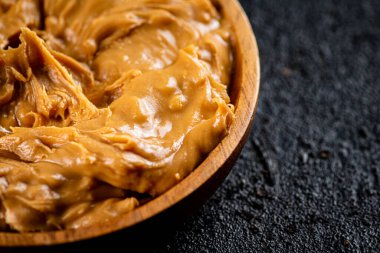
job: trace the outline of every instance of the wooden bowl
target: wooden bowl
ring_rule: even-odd
[[[0,247],[54,245],[80,241],[97,237],[121,230],[127,231],[139,226],[145,228],[157,217],[162,218],[163,214],[171,216],[181,216],[196,208],[215,191],[232,167],[246,141],[254,116],[258,100],[260,71],[258,51],[256,41],[248,19],[237,0],[219,0],[214,2],[219,3],[224,16],[232,24],[235,35],[234,47],[235,61],[234,81],[230,91],[231,98],[236,107],[236,118],[230,129],[230,133],[189,176],[165,193],[144,205],[114,220],[96,226],[74,230],[67,230],[47,232],[23,233],[0,232]]]

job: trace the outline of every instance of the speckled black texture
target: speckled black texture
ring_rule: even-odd
[[[241,1],[253,25],[260,49],[262,72],[260,101],[251,137],[231,173],[218,191],[195,215],[169,235],[156,252],[380,252],[380,0],[320,0],[316,1],[296,0],[246,0]]]

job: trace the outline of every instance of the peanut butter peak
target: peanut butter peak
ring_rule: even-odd
[[[18,1],[0,0],[0,215],[0,229],[25,232],[84,227],[105,221],[131,211],[148,199],[163,193],[188,175],[226,135],[233,118],[233,109],[227,92],[231,74],[232,62],[229,27],[209,0],[72,0]]]

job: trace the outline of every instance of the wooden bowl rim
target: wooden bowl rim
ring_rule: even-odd
[[[258,49],[256,40],[249,21],[243,9],[237,0],[218,0],[223,10],[229,10],[224,12],[225,17],[229,20],[234,20],[232,26],[235,31],[235,54],[240,54],[238,57],[240,61],[235,63],[239,65],[240,69],[235,75],[234,85],[239,81],[241,86],[235,104],[236,109],[234,122],[231,126],[229,135],[223,140],[194,171],[178,184],[163,194],[132,211],[122,216],[99,225],[78,229],[71,229],[55,231],[26,233],[0,232],[0,247],[21,246],[33,246],[54,245],[78,241],[93,238],[131,227],[154,216],[176,204],[187,197],[206,182],[225,164],[227,160],[233,156],[235,150],[242,145],[241,141],[246,137],[249,132],[257,106],[260,81],[260,69]]]

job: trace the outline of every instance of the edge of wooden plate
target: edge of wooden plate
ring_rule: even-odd
[[[235,53],[235,76],[231,98],[235,101],[236,111],[236,117],[231,127],[229,134],[208,156],[191,174],[178,184],[163,194],[129,213],[103,224],[75,230],[71,229],[59,231],[28,233],[20,233],[0,232],[0,247],[14,247],[54,245],[80,241],[97,237],[128,228],[147,220],[164,211],[173,207],[193,195],[203,184],[214,184],[210,188],[213,193],[217,187],[227,175],[244,145],[252,124],[258,101],[260,74],[259,55],[256,40],[249,21],[244,11],[237,0],[218,0],[221,6],[225,17],[232,25],[235,35],[234,49]],[[201,196],[199,198],[206,198]]]

